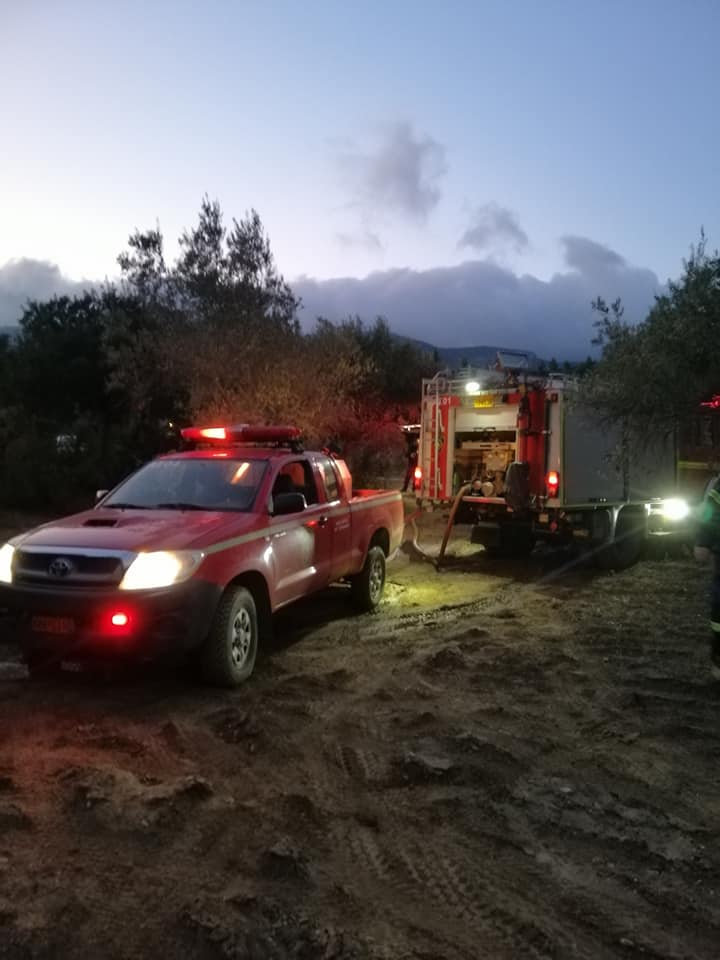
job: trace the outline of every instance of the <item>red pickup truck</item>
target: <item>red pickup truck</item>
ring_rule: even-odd
[[[183,439],[194,448],[156,458],[99,499],[94,509],[48,523],[16,538],[0,548],[0,605],[16,618],[18,638],[31,674],[57,669],[64,662],[117,653],[151,658],[168,653],[197,656],[207,680],[225,686],[235,686],[252,674],[260,640],[269,633],[273,611],[337,581],[349,581],[349,594],[359,610],[373,610],[380,602],[384,588],[386,559],[400,546],[404,511],[399,491],[354,491],[346,463],[324,453],[302,451],[297,428],[210,427],[184,429]]]

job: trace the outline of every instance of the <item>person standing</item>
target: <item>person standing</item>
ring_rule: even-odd
[[[708,483],[703,501],[695,540],[694,555],[699,562],[713,561],[713,571],[711,585],[710,635],[710,649],[711,673],[714,679],[720,680],[720,474]]]
[[[418,439],[414,437],[408,440],[407,463],[407,468],[403,486],[402,487],[402,492],[407,492],[408,488],[413,489],[414,481],[414,474],[418,463],[419,449]]]

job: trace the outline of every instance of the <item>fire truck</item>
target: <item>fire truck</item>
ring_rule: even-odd
[[[472,523],[471,540],[484,546],[491,554],[509,556],[529,553],[538,541],[587,544],[603,565],[618,568],[637,561],[650,538],[672,538],[665,544],[681,542],[689,535],[690,506],[677,495],[677,457],[674,437],[637,438],[623,425],[608,425],[583,404],[578,381],[565,375],[533,373],[525,355],[499,355],[493,370],[441,372],[422,383],[418,503],[422,506],[452,504],[450,523]]]

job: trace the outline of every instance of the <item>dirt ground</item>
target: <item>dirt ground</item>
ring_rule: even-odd
[[[276,637],[251,682],[237,692],[215,691],[154,671],[111,677],[71,673],[55,681],[29,682],[7,636],[0,657],[0,956],[14,958],[236,958],[240,960],[462,960],[539,958],[719,958],[720,942],[720,687],[709,680],[705,642],[707,574],[687,559],[644,561],[622,574],[602,574],[547,554],[499,567],[463,540],[468,530],[458,527],[445,571],[403,552],[390,567],[387,599],[378,615],[351,616],[339,587],[277,616]],[[438,550],[438,519],[424,516],[419,523],[421,545]]]

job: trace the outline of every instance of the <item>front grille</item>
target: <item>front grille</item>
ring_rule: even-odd
[[[121,581],[125,568],[122,557],[117,555],[101,555],[54,551],[33,551],[18,549],[15,555],[13,565],[13,580],[18,583],[43,585],[56,587],[103,586],[117,585]]]

